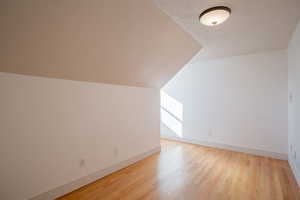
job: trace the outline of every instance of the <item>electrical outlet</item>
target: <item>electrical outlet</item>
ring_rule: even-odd
[[[297,153],[298,152],[294,151],[294,157],[295,161],[297,158]]]
[[[80,167],[84,167],[85,165],[85,160],[84,159],[80,159],[79,164]]]
[[[113,151],[115,157],[117,157],[119,155],[119,151],[117,147],[115,147]]]
[[[294,97],[293,96],[293,92],[291,90],[289,93],[289,102],[291,102],[292,104]]]
[[[211,137],[213,136],[213,132],[211,128],[208,132],[208,136]]]

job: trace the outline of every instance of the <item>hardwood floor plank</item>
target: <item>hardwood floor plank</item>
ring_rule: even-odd
[[[280,160],[259,156],[208,147],[165,140],[161,140],[162,151],[128,167],[89,184],[58,199],[59,200],[115,200],[119,199],[126,200],[231,200],[300,200],[300,196],[299,189],[287,161]]]

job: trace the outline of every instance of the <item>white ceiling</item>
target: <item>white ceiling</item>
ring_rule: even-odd
[[[199,53],[193,59],[193,61],[205,60],[238,55],[260,52],[262,51],[286,48],[291,35],[300,17],[300,0],[212,0],[156,0],[157,5],[196,39],[203,47]],[[198,19],[199,14],[204,10],[210,7],[220,5],[224,5],[232,8],[232,16],[224,23],[214,27],[208,27],[201,24]]]
[[[57,1],[49,0],[42,1],[38,0],[0,0],[0,25],[1,29],[0,38],[0,71],[31,75],[86,81],[146,87],[160,88],[174,76],[201,48],[198,42],[159,9],[155,5],[152,0],[91,0],[87,1],[81,0],[61,0]]]

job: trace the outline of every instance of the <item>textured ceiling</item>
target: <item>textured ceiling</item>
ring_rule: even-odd
[[[202,46],[202,50],[193,59],[193,61],[211,59],[258,52],[269,50],[286,48],[291,35],[300,17],[300,0],[213,0],[155,0],[156,4],[196,39]],[[198,18],[199,14],[204,10],[210,7],[224,4],[232,9],[232,14],[228,21],[214,27],[207,27],[199,23]]]
[[[0,71],[75,80],[148,87],[160,88],[178,72],[200,49],[199,43],[195,40],[168,16],[157,7],[152,0],[41,0],[0,0],[0,23],[1,27],[0,38]]]

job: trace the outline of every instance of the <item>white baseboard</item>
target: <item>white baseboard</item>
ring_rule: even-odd
[[[40,194],[32,198],[29,199],[31,200],[52,200],[56,198],[60,197],[77,189],[83,186],[93,182],[103,177],[119,170],[135,163],[146,158],[147,157],[155,153],[157,153],[161,151],[161,147],[156,147],[156,148],[136,156],[130,159],[123,161],[108,168],[101,170],[98,171],[85,177],[83,177],[79,179],[64,185],[60,186],[49,191],[45,193]]]
[[[245,147],[231,145],[220,143],[204,141],[201,141],[188,139],[176,137],[171,137],[161,136],[161,138],[162,138],[184,142],[188,143],[195,144],[212,147],[216,148],[229,150],[246,153],[256,155],[274,158],[283,160],[287,160],[288,158],[287,154],[285,154],[274,152],[267,151],[258,149],[254,149]]]
[[[297,167],[295,163],[292,158],[289,158],[288,161],[293,173],[295,178],[297,182],[299,187],[300,187],[300,171]]]

